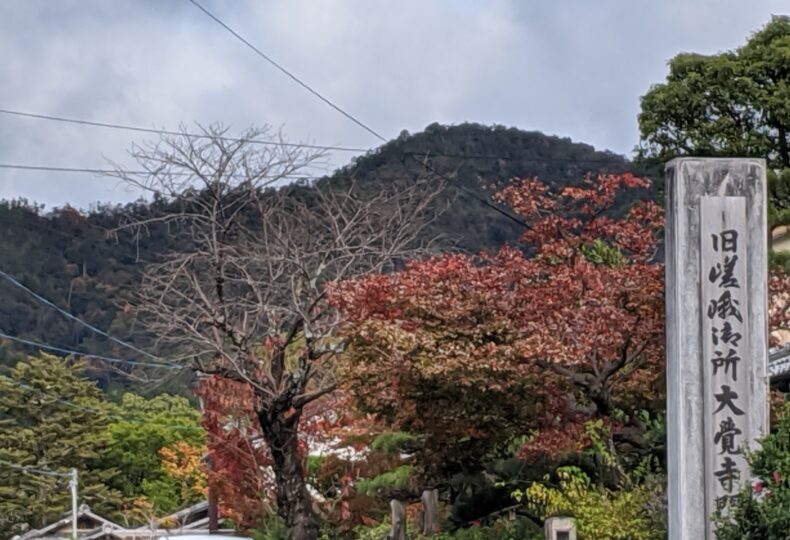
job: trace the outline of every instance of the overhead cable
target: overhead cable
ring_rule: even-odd
[[[148,128],[122,124],[87,120],[46,114],[36,113],[0,108],[0,114],[75,124],[129,131],[174,136],[182,136],[190,138],[203,138],[216,139],[231,142],[241,142],[264,145],[346,152],[366,152],[370,149],[341,146],[269,141],[252,138],[240,138],[162,129]]]
[[[326,104],[383,142],[387,142],[386,138],[324,96],[273,59],[243,37],[215,15],[195,0],[187,0],[191,3],[258,55],[305,89]]]
[[[116,358],[82,352],[21,338],[0,332],[0,338],[5,339],[33,347],[69,355],[99,360],[112,363],[135,365],[139,366],[172,369],[183,369],[183,366],[173,363],[143,362],[132,360]]]
[[[16,287],[22,290],[40,302],[54,309],[68,318],[86,327],[96,333],[103,336],[117,344],[157,361],[162,361],[158,357],[139,348],[127,342],[115,337],[91,324],[72,314],[46,298],[26,286],[9,274],[0,269],[0,277],[1,277]]]

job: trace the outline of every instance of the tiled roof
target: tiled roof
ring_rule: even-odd
[[[157,520],[152,524],[138,528],[129,529],[108,520],[90,511],[87,505],[81,505],[78,510],[78,517],[83,518],[90,518],[94,523],[93,528],[78,531],[78,540],[109,540],[150,539],[188,534],[208,534],[208,517],[198,517],[199,513],[208,511],[208,504],[205,500],[168,516]],[[24,535],[15,537],[11,540],[61,540],[71,537],[70,530],[71,517],[69,511],[61,519],[41,529],[28,531]],[[233,529],[220,529],[220,532],[228,534],[233,533]],[[169,527],[164,526],[169,523]]]
[[[788,375],[790,375],[790,344],[786,344],[782,346],[774,348],[769,351],[769,358],[767,368],[769,377],[773,378]]]

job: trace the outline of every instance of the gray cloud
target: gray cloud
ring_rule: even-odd
[[[640,95],[665,76],[667,59],[684,50],[712,53],[739,46],[773,14],[787,11],[785,0],[598,0],[490,0],[404,0],[398,3],[366,0],[204,1],[206,6],[281,63],[388,138],[405,129],[414,132],[435,121],[496,123],[561,135],[628,155],[637,141],[636,119]],[[113,122],[172,128],[181,123],[222,121],[239,129],[266,123],[283,127],[291,139],[369,147],[379,142],[311,96],[224,32],[185,0],[7,0],[0,5],[0,48],[4,53],[0,69],[0,107]],[[134,134],[0,116],[0,162],[65,166],[104,166],[104,156],[123,163]],[[82,208],[94,201],[125,201],[135,197],[107,179],[82,175],[0,171],[0,198],[25,197],[51,205],[71,204]],[[333,165],[344,165],[350,155],[332,155]]]

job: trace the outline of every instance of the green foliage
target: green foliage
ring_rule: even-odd
[[[362,526],[355,529],[354,534],[354,540],[382,540],[387,538],[391,528],[391,522],[385,521],[381,523],[373,526]]]
[[[284,520],[276,514],[267,517],[252,533],[253,540],[287,540],[287,529]],[[329,524],[324,523],[319,532],[319,540],[339,540],[347,538],[340,530],[334,528]],[[380,536],[370,536],[378,540],[385,539],[386,531]],[[367,531],[375,529],[365,529],[361,528],[360,531]],[[354,540],[358,540],[359,536],[354,536]],[[388,525],[386,529],[379,530],[388,530]]]
[[[529,520],[523,518],[512,521],[500,520],[490,525],[484,526],[476,526],[458,529],[451,532],[443,532],[430,537],[425,537],[420,535],[415,538],[419,539],[430,538],[433,540],[540,540],[544,538],[541,528]]]
[[[738,496],[738,504],[728,517],[718,516],[719,525],[716,533],[718,540],[786,540],[790,526],[790,404],[784,404],[777,417],[777,422],[772,433],[762,440],[759,448],[748,456],[752,472],[758,480],[757,488],[746,485]]]
[[[276,514],[267,517],[260,526],[253,531],[253,540],[286,540],[286,526],[284,520]]]
[[[767,188],[769,201],[768,210],[768,224],[769,234],[773,232],[777,227],[790,225],[790,168],[786,168],[779,171],[769,171],[767,177],[768,183]],[[781,254],[770,252],[769,256],[780,266],[787,268],[785,260],[779,261],[775,259]]]
[[[531,521],[523,518],[518,518],[512,521],[501,519],[489,525],[482,526],[476,525],[443,532],[427,537],[417,533],[408,532],[407,537],[417,540],[543,540],[543,534],[542,529]],[[355,528],[353,539],[358,540],[383,540],[387,538],[391,527],[389,520],[373,526]]]
[[[405,487],[407,484],[412,471],[412,467],[408,465],[402,465],[394,469],[385,472],[372,478],[360,480],[357,486],[357,491],[362,494],[371,495],[375,495],[385,489],[395,489]]]
[[[790,167],[790,143],[788,131],[790,124],[790,61],[790,16],[776,16],[762,29],[753,35],[744,46],[736,50],[708,56],[691,53],[681,53],[669,62],[669,73],[665,83],[653,86],[643,98],[639,118],[641,141],[638,153],[641,159],[664,161],[680,155],[709,156],[742,156],[766,158],[775,168]]]
[[[786,272],[790,272],[790,252],[786,251],[770,251],[768,259],[770,267],[777,268],[784,270]]]
[[[151,505],[157,515],[165,515],[174,512],[184,505],[180,498],[179,487],[177,481],[171,477],[163,475],[159,478],[153,479],[143,479],[139,491]],[[186,501],[189,502],[197,502],[195,501]]]
[[[200,423],[200,414],[183,396],[159,395],[149,400],[131,393],[125,393],[119,406],[114,407],[115,418],[103,433],[108,448],[101,457],[100,464],[117,469],[118,473],[109,483],[130,499],[143,495],[147,497],[158,513],[170,512],[195,500],[184,500],[179,496],[178,483],[162,469],[160,450],[181,441],[200,447],[205,444],[205,435]]]
[[[372,450],[377,451],[390,453],[391,452],[397,452],[405,450],[415,444],[419,444],[420,440],[418,436],[403,432],[389,432],[378,435],[370,445]]]
[[[320,455],[309,455],[307,458],[307,475],[310,477],[314,477],[318,476],[324,463],[324,457]]]
[[[563,515],[575,517],[579,540],[663,540],[665,535],[660,517],[650,510],[659,493],[659,487],[646,484],[616,490],[594,485],[586,474],[576,467],[560,467],[556,473],[558,483],[554,486],[548,484],[549,477],[542,483],[534,483],[525,490],[517,490],[512,493],[516,500],[525,502],[528,510],[543,519],[553,516]]]
[[[116,474],[113,466],[103,467],[98,463],[107,450],[107,444],[101,433],[109,426],[109,408],[95,384],[82,377],[80,366],[54,356],[42,354],[18,363],[8,378],[0,376],[0,459],[22,466],[67,473],[72,467],[78,469],[80,501],[89,504],[94,510],[112,515],[120,506],[120,494],[107,486]],[[59,516],[71,506],[67,479],[23,473],[0,465],[0,513],[5,519],[0,521],[0,531],[7,532],[14,525],[25,523],[35,527]],[[64,406],[65,401],[76,406]]]
[[[590,262],[616,268],[621,267],[627,264],[628,260],[618,248],[609,245],[601,239],[596,239],[592,244],[581,247],[581,252]]]
[[[162,468],[160,450],[181,441],[199,449],[204,443],[204,434],[200,424],[200,415],[185,398],[163,395],[149,400],[130,393],[125,394],[119,405],[107,402],[103,393],[83,374],[82,365],[57,357],[43,354],[18,363],[8,378],[0,377],[0,459],[23,466],[66,472],[71,468],[78,468],[80,501],[89,504],[95,511],[114,517],[138,496],[145,496],[158,514],[168,513],[197,500],[195,493],[185,499],[181,483]],[[11,517],[2,523],[15,524],[25,522],[32,526],[39,526],[59,516],[71,506],[67,479],[21,473],[0,465],[0,514]]]

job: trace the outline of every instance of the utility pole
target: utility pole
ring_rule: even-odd
[[[77,500],[78,474],[76,468],[72,468],[70,474],[70,481],[69,483],[71,491],[72,507],[72,536],[73,540],[77,540]]]

